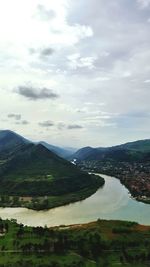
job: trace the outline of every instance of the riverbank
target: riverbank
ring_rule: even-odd
[[[114,172],[107,172],[107,174],[105,173],[107,175],[115,176],[116,178],[120,180],[121,184],[125,186],[129,191],[129,192],[131,195],[131,197],[137,201],[147,204],[150,204],[150,196],[146,196],[150,194],[148,190],[146,193],[147,194],[144,194],[144,190],[141,190],[140,184],[141,186],[141,179],[143,185],[145,181],[145,179],[142,180],[142,177],[135,177],[134,175],[130,174],[130,176],[127,176],[123,171],[122,176],[120,173],[119,175]]]
[[[103,171],[103,174],[112,176],[120,180],[121,184],[126,187],[131,195],[132,199],[134,199],[139,202],[145,203],[146,204],[150,204],[150,196],[146,196],[150,194],[148,190],[145,196],[144,194],[144,190],[142,191],[140,191],[140,186],[142,178],[141,177],[137,176],[139,177],[132,176],[130,173],[130,176],[127,176],[123,171],[123,173],[118,175],[115,170],[114,172],[105,171],[105,174]],[[143,179],[142,184],[144,184],[145,180],[146,179]],[[141,178],[141,180],[139,179]]]
[[[95,160],[91,161],[84,161],[79,164],[80,168],[87,171],[102,173],[108,175],[118,178],[121,182],[128,189],[132,196],[132,197],[138,201],[145,203],[150,204],[150,163],[148,162],[143,163],[137,162],[125,162],[109,161],[111,160],[105,161],[98,161]]]
[[[118,178],[123,185],[128,189],[131,195],[131,197],[137,201],[147,204],[150,204],[150,197],[143,194],[141,194],[140,190],[140,186],[138,182],[136,183],[137,179],[139,182],[140,178],[141,177],[135,178],[134,176],[132,177],[128,177],[128,178],[123,176],[119,177],[120,176],[116,177],[118,176],[115,177]],[[132,181],[130,180],[133,179]]]
[[[131,194],[131,197],[137,201],[147,204],[150,204],[150,197],[147,196],[142,194],[142,192],[140,192],[140,184],[139,186],[140,177],[136,177],[131,175],[127,177],[126,175],[122,174],[121,176],[116,174],[115,171],[113,174],[111,171],[111,174],[107,172],[107,175],[115,176],[118,180],[119,179],[122,184],[123,185],[128,189],[130,194]]]
[[[131,198],[126,187],[121,184],[119,180],[113,177],[108,176],[100,174],[105,180],[105,185],[97,190],[94,194],[82,201],[78,201],[78,202],[48,210],[40,210],[40,211],[24,208],[0,208],[0,217],[3,219],[16,219],[20,223],[30,226],[40,226],[44,227],[46,225],[49,227],[61,225],[66,225],[87,223],[98,219],[98,218],[110,220],[118,220],[135,221],[141,224],[146,225],[150,225],[150,205],[145,204],[137,201]]]
[[[55,196],[42,196],[44,197],[38,196],[34,197],[30,196],[0,196],[0,207],[2,207],[7,208],[5,207],[17,208],[21,207],[39,211],[42,210],[46,210],[62,206],[86,199],[87,198],[94,194],[98,189],[104,185],[105,181],[102,177],[94,175],[92,175],[92,182],[90,187],[86,187],[79,191],[74,192],[63,195]]]
[[[86,224],[74,225],[65,228],[29,227],[17,224],[14,220],[0,220],[0,267],[25,267],[23,266],[46,267],[92,267],[117,266],[138,267],[149,266],[150,260],[150,255],[149,251],[150,245],[150,226],[143,226],[134,222],[112,221],[101,220],[99,219],[95,222]]]

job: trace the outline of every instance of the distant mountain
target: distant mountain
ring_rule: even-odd
[[[41,144],[51,151],[55,153],[59,156],[65,159],[66,159],[74,153],[76,152],[76,149],[72,148],[63,148],[49,144],[43,141],[41,141],[40,144]]]
[[[21,146],[26,144],[30,142],[30,141],[21,136],[17,134],[12,131],[8,130],[1,130],[0,133],[0,158],[7,154],[12,153],[18,150]]]
[[[8,156],[9,152],[11,155],[12,153],[17,151],[22,146],[26,144],[30,143],[32,142],[28,140],[14,132],[9,130],[0,130],[0,158],[6,156],[4,155]],[[39,143],[41,144],[49,150],[55,153],[59,156],[66,159],[74,153],[75,153],[76,149],[72,148],[63,148],[51,145],[43,141]]]
[[[73,147],[64,147],[62,148],[68,151],[68,152],[72,154],[76,152],[78,149]]]
[[[124,161],[129,162],[141,160],[144,158],[146,158],[146,153],[143,152],[121,149],[114,150],[112,149],[101,150],[97,149],[92,149],[88,154],[84,155],[84,156],[80,154],[80,157],[75,157],[73,158],[80,162],[81,161],[105,161],[109,160],[118,161]],[[71,160],[73,160],[72,158]]]
[[[76,159],[78,161],[89,160],[104,160],[109,159],[129,161],[135,161],[140,159],[149,157],[150,147],[150,140],[138,140],[140,141],[131,142],[124,144],[111,147],[97,147],[99,148],[85,147],[81,149],[80,149],[70,157],[70,160]]]
[[[127,149],[135,151],[146,152],[150,152],[150,139],[145,139],[147,140],[140,140],[132,142],[130,142],[120,145],[113,147],[111,148],[116,149]]]
[[[95,154],[99,153],[98,148],[97,149],[95,148],[89,147],[85,147],[80,149],[72,155],[71,156],[70,158],[71,160],[76,159],[80,161],[81,159],[81,161],[86,159],[92,156],[93,155],[97,155]]]

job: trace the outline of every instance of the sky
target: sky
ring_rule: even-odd
[[[70,146],[79,148],[85,146],[109,146],[135,140],[150,138],[150,18],[150,0],[82,0],[78,1],[70,0],[28,0],[24,1],[16,0],[0,0],[0,129],[10,129],[34,141],[43,140],[49,143],[66,147]]]

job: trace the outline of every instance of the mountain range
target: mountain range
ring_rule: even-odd
[[[47,143],[48,142],[41,141],[40,144],[41,144],[47,148],[49,150],[53,152],[59,156],[65,159],[67,159],[73,154],[77,151],[77,149],[68,147],[69,148],[64,148],[52,145]]]
[[[91,147],[85,147],[78,150],[72,155],[68,158],[71,160],[83,161],[86,160],[102,160],[111,159],[119,161],[133,161],[145,159],[145,158],[150,157],[150,140],[148,139],[146,140],[142,140],[131,142],[130,142],[123,144],[110,147],[99,147],[95,148]]]

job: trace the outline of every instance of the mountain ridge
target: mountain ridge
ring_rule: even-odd
[[[67,148],[64,148],[52,145],[44,141],[40,141],[39,143],[41,144],[51,151],[52,151],[58,155],[59,156],[66,159],[74,153],[76,152],[76,149],[70,148],[71,149]]]
[[[119,152],[125,155],[125,154],[134,155],[135,153],[136,157],[138,154],[142,156],[142,154],[145,154],[150,152],[150,139],[145,139],[143,140],[139,140],[131,142],[128,142],[124,144],[108,147],[98,147],[94,148],[92,147],[84,147],[78,150],[70,157],[70,161],[71,160],[75,159],[80,161],[85,160],[94,160],[101,159],[106,155],[112,154],[113,151],[115,153],[113,154],[118,154]]]
[[[30,141],[18,134],[10,130],[0,130],[0,153],[2,153],[4,151],[8,151],[17,149],[17,147],[18,147],[25,144],[30,143]]]

